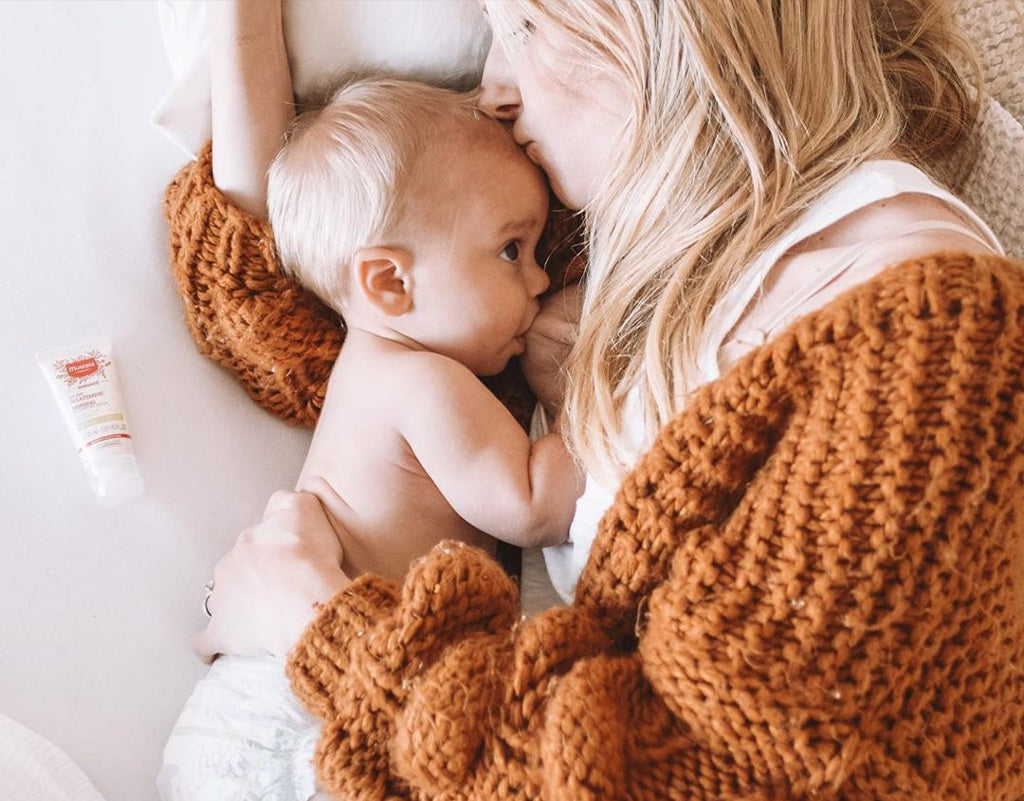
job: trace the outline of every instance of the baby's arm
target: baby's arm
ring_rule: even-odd
[[[294,114],[292,87],[283,34],[280,0],[211,0],[206,4],[211,36],[211,83],[214,181],[217,187],[235,204],[250,214],[266,217],[267,170],[281,144],[284,133]]]
[[[415,369],[410,371],[410,387],[416,387],[415,394],[397,405],[401,431],[420,464],[456,512],[471,525],[505,542],[526,547],[550,545],[565,541],[574,512],[575,503],[582,490],[582,475],[558,434],[549,434],[533,443],[512,416],[469,370],[446,357],[417,353]]]

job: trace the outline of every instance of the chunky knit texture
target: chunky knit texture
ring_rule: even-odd
[[[289,659],[289,673],[296,693],[325,723],[317,758],[320,779],[340,798],[347,799],[862,799],[1009,801],[1024,794],[1024,265],[993,257],[947,255],[900,264],[799,322],[697,393],[627,477],[603,522],[573,604],[520,621],[515,587],[492,561],[470,548],[444,543],[412,568],[403,587],[363,576],[324,607]]]
[[[330,373],[345,335],[341,318],[292,278],[281,271],[269,222],[244,213],[228,201],[213,184],[211,146],[207,145],[196,160],[184,166],[167,188],[164,197],[164,215],[170,226],[171,266],[184,304],[190,332],[200,351],[233,373],[252,398],[271,413],[302,426],[313,427],[321,410]],[[556,287],[579,276],[583,267],[576,221],[568,212],[553,212],[538,252]],[[522,424],[527,425],[534,400],[515,361],[503,374],[485,381]]]
[[[189,329],[201,352],[232,371],[253,399],[273,414],[312,427],[320,413],[329,376],[344,336],[339,319],[314,296],[281,272],[269,223],[246,214],[229,202],[213,185],[211,151],[209,144],[197,160],[186,165],[169,185],[164,195],[164,215],[170,225],[171,265],[185,305]]]

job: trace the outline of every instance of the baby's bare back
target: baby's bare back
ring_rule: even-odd
[[[336,364],[314,436],[295,489],[309,489],[314,478],[322,478],[342,499],[319,496],[337,525],[345,555],[344,570],[351,578],[367,572],[399,580],[403,578],[411,561],[427,553],[438,541],[455,538],[493,553],[494,540],[462,519],[451,507],[417,459],[397,428],[395,403],[416,403],[388,358],[363,358],[353,351]]]

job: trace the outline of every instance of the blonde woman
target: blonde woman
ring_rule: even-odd
[[[468,548],[444,547],[413,568],[402,588],[374,577],[345,578],[332,525],[314,496],[282,493],[218,566],[210,625],[196,643],[201,652],[286,654],[293,690],[325,724],[316,759],[320,781],[341,798],[1015,798],[1024,794],[1024,585],[1024,277],[980,218],[942,186],[940,164],[965,143],[976,115],[971,56],[942,3],[923,0],[660,0],[492,0],[485,5],[495,36],[483,81],[481,107],[507,123],[563,201],[584,215],[590,262],[582,286],[552,297],[528,348],[528,376],[545,407],[566,412],[566,431],[589,476],[569,544],[544,554],[555,586],[575,601],[520,623],[514,586],[492,562]]]

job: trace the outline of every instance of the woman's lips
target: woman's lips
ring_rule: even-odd
[[[528,158],[535,164],[540,165],[540,154],[539,149],[536,143],[531,140],[524,145],[524,151]]]

